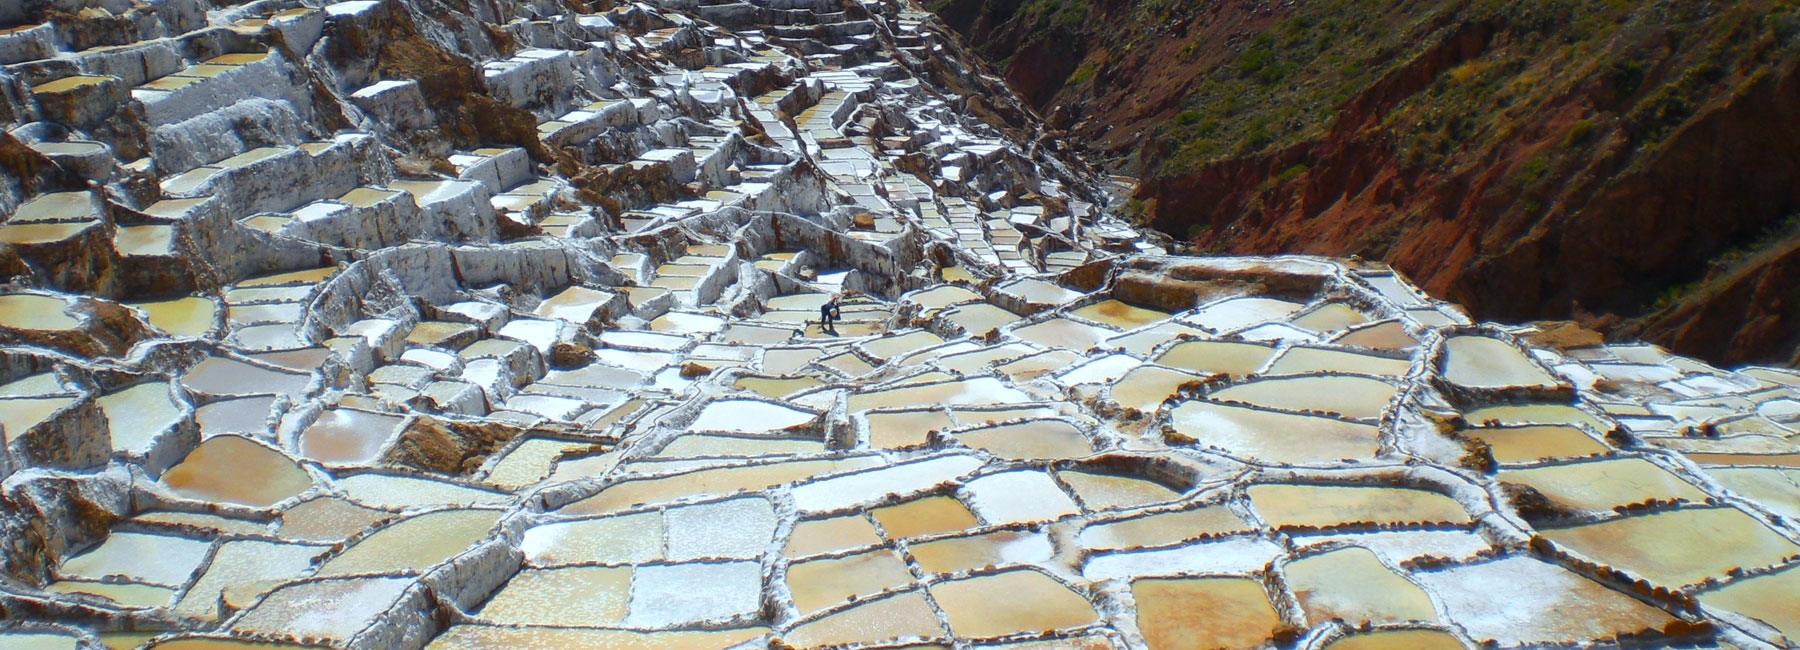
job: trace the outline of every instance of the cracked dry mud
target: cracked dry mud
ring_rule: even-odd
[[[727,647],[1390,648],[1661,646],[1780,648],[1800,632],[1800,373],[1767,367],[1726,371],[1642,345],[1607,345],[1539,327],[1478,324],[1379,265],[1349,259],[1173,257],[1106,211],[1108,182],[981,119],[1020,106],[1004,87],[971,69],[939,23],[915,5],[884,0],[612,3],[436,0],[61,2],[0,9],[5,185],[0,191],[0,266],[17,279],[0,298],[1,648],[723,648]],[[842,320],[825,332],[818,315],[835,294]]]

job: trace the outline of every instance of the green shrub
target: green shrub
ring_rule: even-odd
[[[1073,0],[1066,5],[1062,5],[1059,1],[1053,0],[1054,25],[1072,29],[1079,29],[1086,23],[1089,11],[1087,0]]]
[[[1610,87],[1617,97],[1624,98],[1631,96],[1641,87],[1646,75],[1644,64],[1640,61],[1633,59],[1611,63],[1607,71],[1606,78]]]
[[[1265,86],[1277,83],[1293,72],[1295,68],[1294,64],[1281,60],[1278,54],[1274,37],[1265,32],[1253,37],[1250,46],[1237,57],[1236,65],[1242,75],[1252,79]]]
[[[1666,287],[1659,292],[1651,309],[1656,310],[1662,310],[1677,304],[1685,297],[1700,287],[1700,282],[1691,282]]]
[[[1592,120],[1583,118],[1574,123],[1565,137],[1565,145],[1572,147],[1584,145],[1592,141],[1596,132],[1596,128]]]
[[[1265,115],[1260,115],[1251,119],[1240,147],[1240,151],[1247,153],[1256,151],[1271,143],[1275,140],[1275,135],[1270,128],[1274,120],[1273,116]]]
[[[1522,186],[1531,184],[1543,177],[1550,167],[1550,162],[1547,158],[1540,156],[1525,160],[1521,164],[1515,178],[1516,184]]]

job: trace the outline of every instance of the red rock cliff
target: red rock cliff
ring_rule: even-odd
[[[1800,324],[1778,300],[1783,255],[1768,254],[1793,235],[1790,217],[1800,206],[1800,72],[1799,19],[1782,3],[1748,1],[1703,7],[1584,2],[1140,3],[953,0],[940,13],[1004,69],[1009,81],[1092,159],[1145,178],[1129,210],[1201,250],[1244,253],[1300,252],[1385,259],[1437,295],[1466,304],[1481,318],[1513,321],[1572,317],[1619,336],[1639,336],[1718,362],[1793,361]]]

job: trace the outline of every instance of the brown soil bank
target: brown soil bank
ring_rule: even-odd
[[[1302,0],[1298,2],[1183,0],[939,0],[931,5],[1045,114],[1050,134],[1096,161],[1145,179],[1127,211],[1204,251],[1243,253],[1301,252],[1385,259],[1437,295],[1463,303],[1487,320],[1572,318],[1615,335],[1648,339],[1719,363],[1794,362],[1800,341],[1800,301],[1786,297],[1800,278],[1800,154],[1800,9],[1779,0],[1724,2],[1621,2],[1610,0]]]

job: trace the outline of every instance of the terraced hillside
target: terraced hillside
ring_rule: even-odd
[[[1778,290],[1793,264],[1796,166],[1795,86],[1800,64],[1800,16],[1790,2],[1767,0],[1680,3],[1595,0],[1504,2],[1485,0],[1244,2],[1071,0],[941,0],[931,5],[1043,115],[1050,126],[1041,136],[1122,174],[1143,177],[1132,211],[1145,223],[1214,253],[1355,255],[1390,262],[1434,294],[1467,304],[1481,319],[1574,319],[1626,341],[1643,337],[1718,363],[1794,362],[1800,352],[1800,312]]]
[[[1645,344],[1607,344],[1580,328],[1479,323],[1378,262],[1306,256],[1173,256],[1108,208],[1102,178],[1044,141],[1023,102],[976,70],[932,14],[896,0],[697,2],[163,0],[3,5],[0,267],[0,649],[67,649],[1073,648],[1151,650],[1196,648],[1785,647],[1800,637],[1800,373],[1766,366],[1725,370]]]

